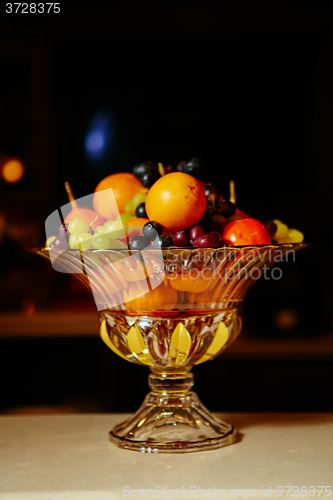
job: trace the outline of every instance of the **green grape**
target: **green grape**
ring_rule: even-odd
[[[287,225],[276,219],[273,220],[277,226],[277,230],[274,236],[274,240],[275,239],[279,242],[283,242],[281,241],[278,240],[282,240],[284,241],[288,234],[289,229]]]
[[[108,234],[104,234],[100,232],[100,233],[95,234],[92,238],[91,242],[93,247],[96,249],[100,249],[104,250],[108,248],[110,244],[110,238]]]
[[[146,193],[137,193],[133,198],[131,201],[132,201],[132,206],[134,210],[135,211],[138,206],[139,205],[144,202],[145,202],[146,198]]]
[[[289,229],[287,238],[289,241],[287,242],[294,243],[300,243],[304,240],[304,236],[302,232],[296,229],[292,228],[290,229]]]
[[[131,218],[133,218],[133,214],[129,213],[123,213],[118,215],[117,220],[122,219],[120,220],[125,221]]]
[[[68,244],[71,249],[78,249],[78,244],[77,246],[78,240],[78,235],[70,235]]]
[[[104,226],[100,226],[96,227],[96,228],[94,232],[95,234],[98,233],[104,233],[105,231],[105,230]]]
[[[128,249],[127,245],[121,241],[116,239],[112,239],[110,242],[109,247],[107,248],[114,249]]]
[[[51,236],[46,240],[45,244],[45,248],[49,248],[51,244],[57,237],[55,236]]]
[[[125,204],[124,209],[125,213],[131,213],[135,212],[135,208],[133,207],[132,200],[130,200]]]
[[[104,223],[103,228],[104,228],[104,232],[108,232],[113,230],[115,226],[116,225],[120,223],[120,219],[116,219],[118,220],[108,220]]]
[[[89,227],[87,223],[80,219],[74,219],[73,221],[69,223],[68,227],[68,231],[72,234],[75,235],[79,235],[82,233],[86,233],[89,231]]]
[[[77,244],[79,248],[79,249],[84,250],[91,248],[91,239],[92,237],[90,233],[84,232],[79,235],[77,240]]]
[[[126,236],[126,231],[125,226],[126,228],[126,222],[119,218],[120,219],[118,219],[114,221],[106,221],[104,224],[105,233],[108,233],[110,237],[115,238],[113,239],[124,237]]]

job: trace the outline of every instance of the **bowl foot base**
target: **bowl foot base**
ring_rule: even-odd
[[[181,453],[210,450],[222,447],[234,443],[236,436],[236,431],[233,426],[222,421],[212,415],[201,402],[195,392],[191,391],[185,394],[165,394],[150,392],[137,412],[128,420],[116,426],[110,433],[111,442],[122,448],[145,453]]]

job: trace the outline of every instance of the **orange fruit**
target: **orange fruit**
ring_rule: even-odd
[[[170,287],[165,287],[164,283],[162,282],[155,288],[143,295],[142,294],[147,286],[145,282],[141,281],[142,282],[131,283],[128,289],[123,291],[124,302],[126,303],[127,311],[134,312],[168,310],[172,310],[175,306],[178,300],[178,294],[176,290]]]
[[[149,219],[141,217],[132,217],[134,218],[130,218],[125,221],[128,226],[136,226],[140,227],[144,226],[148,221],[149,223]]]
[[[213,272],[205,270],[205,272],[201,272],[194,269],[194,271],[198,271],[196,273],[186,272],[180,273],[175,276],[171,273],[169,280],[169,284],[175,289],[184,292],[184,291],[191,292],[199,293],[203,292],[208,289],[212,282],[210,278]]]
[[[95,190],[95,193],[110,189],[111,187],[118,209],[117,211],[114,206],[112,194],[108,191],[101,195],[101,192],[97,197],[94,193],[93,204],[94,210],[101,216],[108,220],[112,220],[116,219],[119,213],[123,213],[125,204],[133,198],[137,193],[145,191],[145,190],[140,181],[131,173],[122,172],[120,173],[112,174],[103,179],[97,186]]]
[[[223,230],[223,242],[232,245],[269,245],[271,242],[271,238],[267,230],[262,223],[255,219],[251,218],[236,220],[227,223]]]
[[[129,240],[130,239],[134,236],[142,236],[143,232],[143,226],[147,223],[145,222],[149,222],[149,219],[143,218],[138,218],[134,217],[124,221],[124,225],[126,232],[126,237],[118,238],[121,241],[127,244],[128,244]]]
[[[206,210],[206,197],[200,182],[190,175],[180,172],[175,172],[166,175],[157,180],[149,190],[145,201],[146,211],[149,219],[158,222],[167,230],[173,232],[188,229],[200,221]]]
[[[142,228],[148,221],[149,223],[149,219],[143,218],[130,218],[132,219],[128,219],[125,221],[127,225],[128,237],[129,239],[134,236],[142,236]]]

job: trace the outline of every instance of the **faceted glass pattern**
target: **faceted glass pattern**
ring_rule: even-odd
[[[65,271],[75,273],[77,278],[91,291],[100,314],[100,336],[112,351],[127,361],[148,366],[151,371],[148,382],[152,390],[133,417],[110,432],[111,441],[121,447],[143,452],[189,452],[220,447],[234,442],[236,433],[234,428],[211,415],[191,389],[193,383],[192,366],[214,358],[230,345],[241,331],[240,305],[247,291],[261,275],[278,262],[306,245],[300,244],[211,248],[170,248],[156,251],[152,248],[141,252],[116,251],[42,250],[37,252],[49,259],[52,251],[52,260]]]

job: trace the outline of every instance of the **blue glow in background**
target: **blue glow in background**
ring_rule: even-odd
[[[90,162],[104,166],[105,162],[112,161],[116,153],[115,146],[116,127],[110,111],[106,110],[98,110],[89,121],[84,143],[85,155],[86,159]]]

